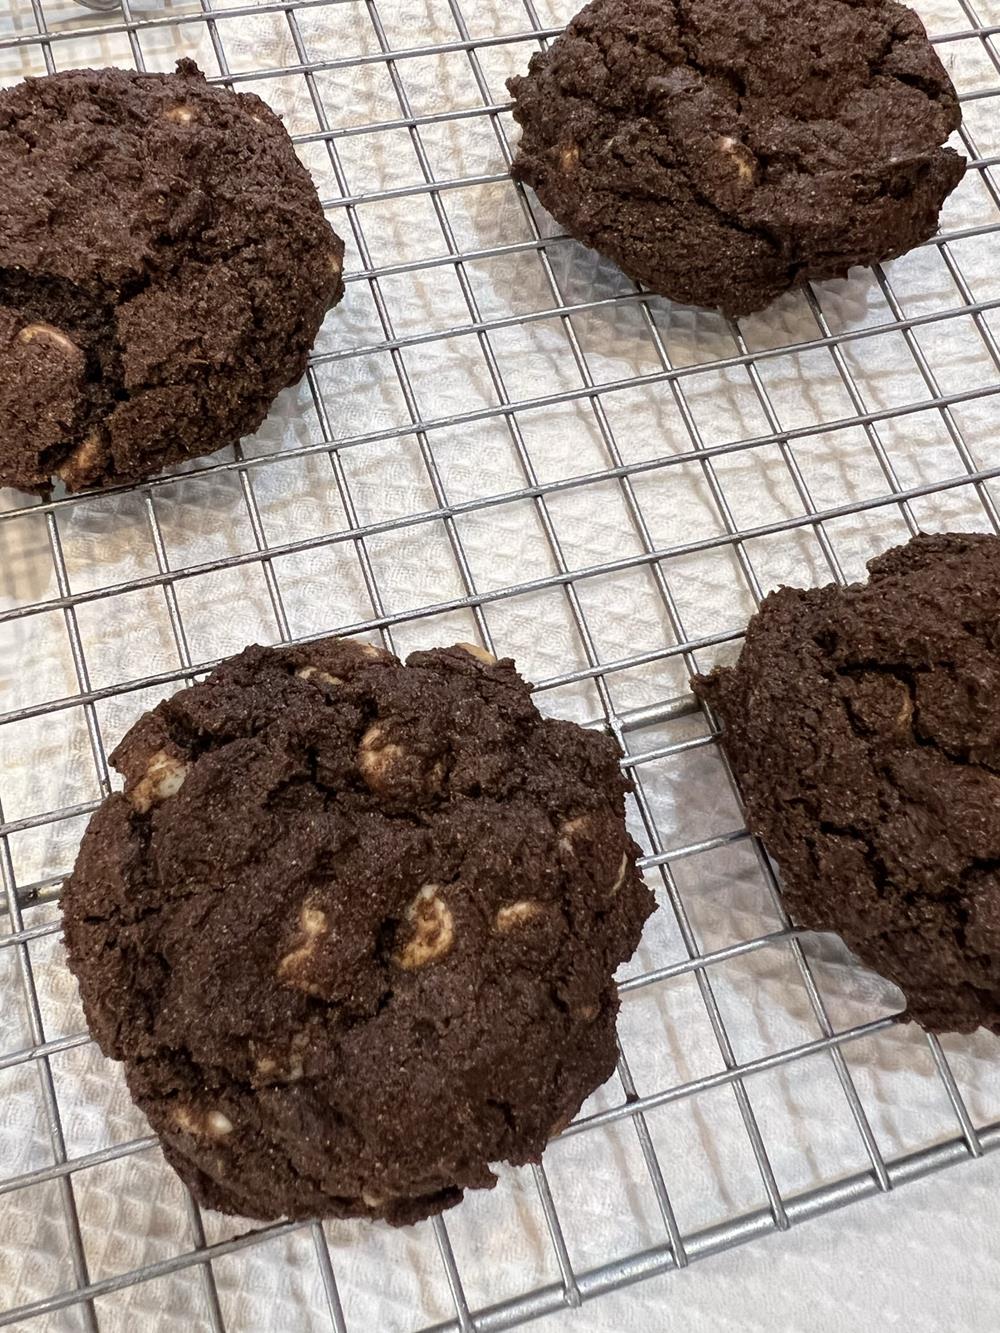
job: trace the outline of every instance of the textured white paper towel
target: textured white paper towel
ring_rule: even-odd
[[[575,313],[571,333],[554,317],[491,332],[502,392],[473,334],[408,345],[409,336],[471,323],[496,321],[552,308],[550,281],[535,249],[467,261],[464,292],[453,266],[433,264],[452,247],[482,252],[533,238],[512,184],[493,180],[440,193],[446,226],[427,193],[359,202],[352,218],[332,203],[344,192],[322,142],[300,147],[348,247],[349,273],[374,266],[400,354],[368,350],[316,364],[316,384],[334,440],[385,432],[387,438],[342,449],[338,477],[327,456],[291,453],[322,440],[322,420],[308,383],[287,392],[246,453],[290,454],[247,474],[260,525],[256,533],[238,475],[203,463],[152,490],[86,501],[0,523],[0,609],[15,609],[60,595],[55,549],[73,594],[158,573],[151,514],[173,571],[309,538],[522,491],[525,462],[500,418],[447,426],[447,417],[582,387],[578,356],[597,385],[658,372],[664,362],[707,367],[682,381],[687,417],[665,383],[627,389],[601,398],[616,456],[585,396],[517,412],[520,442],[540,485],[691,450],[691,426],[707,447],[770,433],[761,389],[782,428],[800,431],[791,453],[817,509],[886,494],[885,477],[863,428],[808,432],[857,411],[838,365],[824,348],[761,360],[757,385],[744,367],[712,367],[741,350],[719,317],[649,301],[659,348],[635,299]],[[854,1265],[882,1272],[879,1323],[931,1331],[949,1272],[997,1274],[992,1248],[996,1167],[955,1171],[934,1206],[893,1197],[617,1297],[564,1321],[566,1327],[868,1329]],[[420,117],[483,104],[505,102],[504,77],[525,67],[533,41],[498,41],[468,54],[447,0],[344,0],[297,11],[298,48],[283,12],[218,17],[215,47],[200,22],[139,32],[148,69],[194,54],[211,76],[332,61],[308,85],[299,73],[247,80],[299,135],[402,118],[391,70],[378,59],[346,70],[335,62],[378,53],[380,36],[397,49],[447,42],[449,51],[395,62],[410,112]],[[183,579],[170,600],[157,585],[78,604],[72,625],[58,609],[0,624],[0,707],[6,712],[79,694],[71,631],[96,691],[183,666],[170,616],[183,620],[187,657],[196,665],[283,632],[259,561]],[[368,536],[364,547],[398,651],[477,636],[471,611],[432,609],[469,591],[452,549],[458,541],[481,594],[560,572],[535,506],[524,497],[458,514],[451,531],[437,518]],[[638,533],[617,481],[595,481],[549,494],[546,514],[568,571],[726,535],[726,522],[700,462],[637,472],[632,487],[648,531]],[[633,1126],[625,1121],[554,1143],[544,1165],[577,1271],[664,1242],[664,1230]],[[723,1086],[651,1112],[647,1124],[682,1231],[690,1233],[766,1205],[765,1190],[732,1088]],[[90,720],[79,706],[0,727],[0,797],[7,822],[94,801],[101,794],[92,736],[109,749],[163,688],[100,698]],[[867,1168],[868,1158],[829,1056],[817,1055],[748,1079],[747,1096],[780,1189],[788,1195]],[[179,1185],[153,1149],[75,1173],[73,1180],[89,1275],[96,1282],[190,1250],[195,1239]],[[349,1328],[403,1333],[454,1313],[431,1227],[405,1231],[337,1223],[326,1228]],[[687,639],[733,634],[754,608],[747,564],[760,586],[828,581],[831,567],[810,527],[747,540],[741,563],[727,543],[661,563]],[[446,1221],[474,1309],[560,1277],[531,1172],[502,1171],[498,1189],[472,1197]],[[923,1037],[912,1028],[895,1028],[844,1048],[847,1064],[881,1149],[889,1157],[955,1136],[957,1123]],[[226,1327],[252,1333],[329,1327],[313,1234],[305,1229],[213,1263]],[[719,1071],[723,1059],[691,973],[625,995],[620,1034],[640,1096]],[[719,1008],[741,1062],[781,1051],[822,1035],[787,945],[757,950],[709,970]],[[759,864],[746,841],[678,860],[676,886],[704,951],[760,936],[780,925]],[[662,849],[685,847],[739,830],[741,819],[717,753],[704,745],[640,764],[637,771]],[[0,1287],[6,1309],[74,1286],[60,1188],[43,1182],[1,1198]],[[376,618],[357,547],[349,540],[275,557],[271,567],[292,636],[358,626]],[[52,1054],[50,1065],[70,1159],[146,1134],[114,1068],[89,1043]],[[565,591],[554,584],[487,603],[482,614],[497,644],[539,682],[589,666]],[[655,578],[641,564],[577,583],[578,605],[603,663],[675,642]],[[770,445],[717,456],[713,479],[741,529],[801,516],[804,507],[781,450]],[[190,1269],[98,1298],[102,1330],[207,1328],[203,1275]],[[32,1061],[0,1070],[0,1176],[27,1172],[52,1162],[38,1069]],[[949,480],[965,466],[940,412],[929,410],[879,422],[877,436],[902,488]],[[927,400],[930,389],[900,332],[845,343],[842,355],[867,411]],[[344,191],[355,197],[423,182],[423,167],[404,127],[336,140]],[[971,393],[997,382],[997,366],[971,318],[963,315],[913,332],[943,394]],[[505,163],[489,119],[479,116],[421,126],[426,163],[440,182],[503,174]],[[899,996],[816,941],[807,944],[835,1029],[895,1011]],[[888,267],[905,317],[955,310],[964,301],[937,249],[926,247]],[[68,871],[83,827],[82,815],[11,834],[11,868],[22,886]],[[62,37],[95,24],[69,2],[44,4],[55,66],[135,62],[127,35]],[[83,1031],[82,1014],[54,935],[30,944],[47,1041]],[[983,1035],[944,1042],[975,1123],[1000,1119],[997,1043]],[[827,522],[830,550],[847,578],[908,530],[896,507]],[[563,303],[588,303],[632,290],[614,268],[569,242],[547,251]],[[387,338],[368,282],[354,281],[320,337],[320,353],[369,348]],[[871,273],[817,291],[833,334],[890,322],[894,315]],[[611,703],[619,711],[657,704],[686,690],[683,662],[663,658],[606,677]],[[749,351],[815,339],[818,322],[801,293],[741,325]],[[0,1056],[32,1044],[14,949],[0,949]],[[927,529],[987,526],[988,515],[971,487],[913,500],[912,517]],[[952,409],[974,468],[998,463],[996,398],[974,397]],[[950,250],[976,302],[1000,299],[995,235],[956,240]],[[471,39],[523,32],[526,9],[510,0],[462,0]],[[661,883],[662,905],[627,976],[686,956]],[[987,227],[1000,213],[974,171],[945,208],[947,230]],[[941,48],[963,92],[1000,84],[982,44],[971,39]],[[601,715],[601,698],[589,678],[540,694],[541,707],[585,721]],[[701,717],[630,731],[634,754],[705,736]],[[997,99],[968,101],[965,120],[983,157],[1000,153]],[[0,49],[0,78],[46,71],[37,44]],[[979,1303],[965,1299],[952,1329],[996,1328],[996,1282]],[[935,33],[969,27],[958,0],[930,0],[920,8]],[[29,0],[14,0],[0,15],[3,37],[35,31]],[[572,0],[537,0],[541,24],[565,22]],[[206,1214],[209,1242],[238,1234],[247,1224]],[[85,1326],[72,1308],[30,1325],[60,1332]],[[586,1110],[621,1102],[616,1080]],[[29,927],[55,917],[49,905],[27,912]],[[423,442],[410,430],[414,411],[431,426]],[[897,1262],[901,1282],[894,1297],[886,1273]],[[0,506],[16,511],[25,499],[6,492]],[[636,836],[652,844],[635,807]],[[979,13],[1000,23],[996,0]]]
[[[706,1263],[606,1297],[580,1312],[559,1313],[544,1325],[545,1333],[617,1333],[626,1328],[641,1330],[690,1330],[696,1333],[869,1333],[875,1330],[897,1330],[901,1333],[985,1333],[1000,1326],[1000,1265],[993,1242],[1000,1189],[1000,1159],[992,1157],[972,1168],[961,1168],[905,1189],[905,1193],[822,1219],[785,1236],[740,1249]]]

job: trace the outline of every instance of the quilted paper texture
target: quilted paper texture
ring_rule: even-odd
[[[668,1243],[665,1198],[685,1235],[768,1207],[768,1174],[789,1196],[871,1168],[858,1115],[887,1159],[954,1137],[960,1124],[928,1043],[913,1027],[887,1026],[830,1053],[786,1054],[898,1011],[901,998],[825,938],[800,940],[808,974],[788,940],[771,866],[745,835],[733,785],[686,683],[690,672],[733,657],[758,599],[778,584],[861,578],[866,560],[920,526],[990,528],[1000,504],[997,397],[997,168],[973,167],[945,207],[946,250],[932,243],[884,267],[790,295],[741,325],[639,293],[611,264],[574,243],[506,174],[516,136],[504,84],[540,45],[532,30],[565,24],[578,0],[355,0],[273,7],[215,1],[211,26],[197,0],[170,0],[132,35],[65,0],[12,0],[0,15],[0,83],[86,63],[168,70],[181,55],[263,97],[283,116],[347,250],[347,296],[321,330],[308,376],[281,396],[256,437],[131,492],[39,506],[12,492],[0,493],[0,814],[4,889],[22,894],[26,930],[55,925],[54,897],[106,777],[105,757],[140,713],[212,661],[248,643],[345,631],[403,652],[454,640],[486,641],[517,658],[546,712],[621,728],[638,787],[628,812],[661,905],[623,979],[621,1073],[590,1099],[581,1116],[597,1122],[552,1144],[540,1174],[502,1169],[496,1191],[469,1199],[444,1225],[474,1310],[562,1280],[552,1226],[578,1270]],[[75,1290],[73,1216],[89,1280],[113,1284],[92,1305],[101,1331],[207,1329],[293,1333],[330,1327],[327,1246],[348,1329],[418,1330],[455,1317],[434,1226],[400,1232],[348,1223],[261,1234],[247,1220],[197,1215],[147,1135],[120,1076],[85,1038],[78,1000],[55,932],[26,940],[29,977],[7,913],[0,915],[0,1180],[17,1179],[0,1204],[0,1292],[5,1310]],[[977,161],[999,153],[996,49],[968,37],[940,47],[965,103],[964,152]],[[997,1041],[982,1034],[941,1042],[975,1125],[1000,1119]],[[918,9],[936,35],[967,31],[970,7],[958,0],[921,0]],[[17,1326],[63,1333],[93,1326],[73,1304]],[[637,1303],[636,1328],[661,1328],[663,1300]],[[204,1240],[224,1248],[210,1266],[186,1263]],[[34,1005],[50,1055],[32,1060]],[[80,1169],[59,1177],[59,1143]],[[622,1113],[625,1094],[640,1099],[641,1120]],[[994,469],[980,486],[960,484],[970,471]],[[982,22],[1000,22],[995,0],[984,0]],[[149,1263],[172,1270],[135,1282]],[[42,13],[51,42],[34,41]]]

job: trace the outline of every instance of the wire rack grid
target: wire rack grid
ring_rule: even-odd
[[[348,249],[347,300],[328,320],[304,380],[244,446],[126,491],[31,502],[9,491],[0,496],[0,863],[6,904],[0,934],[0,1325],[36,1329],[502,1329],[772,1232],[1000,1146],[996,1045],[984,1035],[940,1041],[894,1022],[900,995],[859,969],[832,943],[791,929],[768,860],[745,829],[713,727],[688,690],[689,673],[734,657],[747,616],[772,585],[859,578],[867,557],[920,529],[1000,528],[1000,269],[1000,10],[994,0],[930,0],[921,11],[962,95],[968,176],[946,208],[940,235],[896,264],[792,296],[740,325],[652,298],[564,236],[507,174],[514,134],[503,80],[556,35],[575,7],[560,0],[274,0],[244,5],[185,0],[98,16],[57,0],[14,0],[0,16],[0,79],[106,63],[160,70],[193,53],[213,80],[261,94],[282,114]],[[629,815],[661,906],[623,979],[619,1070],[529,1173],[501,1170],[501,1187],[408,1232],[346,1224],[260,1226],[200,1212],[165,1166],[118,1073],[90,1043],[60,952],[57,896],[87,818],[113,784],[106,754],[139,713],[247,642],[301,639],[336,632],[378,639],[396,652],[472,637],[517,657],[547,710],[609,730],[636,785]]]

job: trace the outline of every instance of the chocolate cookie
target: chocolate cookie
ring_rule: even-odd
[[[1000,537],[975,534],[921,536],[871,562],[869,584],[804,591],[784,588],[768,597],[750,624],[738,665],[694,681],[695,691],[712,705],[724,724],[722,742],[746,799],[749,821],[778,863],[789,912],[800,927],[839,932],[859,957],[897,983],[907,996],[909,1016],[929,1029],[967,1031],[982,1025],[1000,1033],[1000,625]]]
[[[204,1205],[253,1217],[365,1216],[409,1223],[458,1202],[464,1188],[493,1185],[489,1162],[530,1162],[615,1068],[616,967],[632,954],[654,901],[635,866],[636,847],[626,831],[617,747],[601,734],[540,716],[512,664],[466,646],[412,654],[405,666],[380,649],[330,639],[299,648],[251,648],[141,718],[112,757],[126,784],[95,813],[63,897],[66,943],[92,1032],[106,1054],[124,1062],[130,1089],[161,1138],[166,1156]]]
[[[940,146],[960,124],[959,100],[915,13],[891,0],[593,0],[546,52],[533,55],[527,76],[510,80],[515,118],[524,128],[512,175],[534,187],[542,203],[573,236],[614,260],[632,278],[677,301],[718,308],[735,317],[759,309],[781,293],[806,281],[845,275],[848,269],[898,255],[935,233],[941,204],[964,174],[964,158]]]
[[[256,97],[209,86],[192,61],[180,61],[176,75],[142,74],[116,69],[78,70],[27,81],[0,92],[0,483],[44,495],[57,477],[71,490],[136,481],[180,460],[213,452],[258,428],[276,394],[299,378],[326,310],[341,298],[343,244],[326,222],[313,184],[278,118]]]

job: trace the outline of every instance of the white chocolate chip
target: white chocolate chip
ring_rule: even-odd
[[[304,1076],[304,1065],[303,1054],[309,1043],[309,1032],[301,1029],[292,1036],[288,1050],[282,1054],[274,1052],[273,1047],[270,1054],[261,1056],[256,1061],[255,1070],[262,1080],[284,1083],[296,1082]]]
[[[284,1063],[276,1054],[260,1055],[255,1061],[255,1072],[259,1081],[280,1083],[287,1081],[294,1081],[287,1078],[288,1072]],[[251,1042],[251,1051],[253,1051],[255,1043]]]
[[[742,180],[749,180],[753,177],[756,165],[756,159],[751,151],[743,144],[728,136],[722,136],[718,141],[719,151],[735,161],[738,173]]]
[[[324,911],[304,902],[299,913],[299,936],[301,943],[280,959],[276,974],[279,979],[311,993],[315,991],[315,985],[304,975],[320,938],[328,933],[327,917]]]
[[[221,1111],[213,1110],[206,1113],[187,1106],[178,1106],[173,1113],[173,1119],[176,1126],[184,1132],[198,1136],[206,1136],[214,1138],[222,1138],[233,1132],[234,1125]]]
[[[303,1029],[293,1035],[290,1045],[288,1068],[288,1075],[289,1081],[296,1081],[302,1078],[304,1070],[303,1054],[309,1043],[309,1033]]]
[[[82,443],[70,454],[57,470],[57,475],[70,486],[78,486],[85,485],[90,481],[96,465],[100,462],[102,448],[100,437],[95,431],[86,436]]]
[[[900,733],[905,733],[910,729],[914,708],[912,696],[908,688],[903,685],[901,706],[896,721],[896,728]]]
[[[362,1200],[368,1208],[377,1209],[385,1205],[386,1198],[367,1191],[362,1191]]]
[[[373,644],[365,642],[357,645],[360,651],[366,656],[373,659],[386,659],[391,656],[386,650]]]
[[[384,782],[390,770],[404,754],[403,747],[386,741],[384,728],[374,723],[363,735],[360,742],[357,760],[362,777],[370,789],[376,789]]]
[[[195,118],[195,112],[190,106],[184,105],[178,105],[169,109],[163,113],[164,118],[172,122],[186,125],[191,123]]]
[[[185,1132],[193,1134],[199,1132],[197,1126],[198,1123],[189,1108],[182,1106],[174,1110],[173,1119],[178,1128]]]
[[[300,914],[300,922],[302,930],[308,939],[312,939],[326,932],[327,928],[327,921],[326,914],[320,909],[304,904]]]
[[[629,868],[630,860],[627,854],[623,854],[617,876],[609,891],[611,896],[617,894],[624,884]]]
[[[37,342],[53,347],[68,354],[78,352],[79,348],[67,335],[53,325],[43,322],[36,322],[23,327],[16,336],[19,342],[26,344]]]
[[[569,173],[575,170],[578,164],[580,156],[580,149],[578,144],[574,143],[570,143],[563,146],[559,151],[559,161],[561,169],[564,173]]]
[[[407,970],[412,970],[423,967],[444,957],[451,949],[454,939],[454,925],[452,913],[441,895],[441,886],[430,883],[422,887],[406,911],[406,918],[412,929],[412,934],[406,945],[393,956],[397,965]]]
[[[501,908],[496,913],[494,924],[496,930],[501,933],[505,933],[536,918],[544,913],[544,906],[539,902],[531,900],[522,900]]]
[[[160,750],[153,755],[149,762],[144,776],[131,791],[130,798],[133,805],[140,813],[146,813],[151,807],[176,795],[184,783],[190,766],[164,750]]]
[[[495,665],[498,659],[492,654],[478,645],[466,642],[461,642],[455,645],[458,648],[463,650],[486,665]]]
[[[307,666],[300,669],[295,673],[297,677],[307,680],[316,680],[334,686],[339,686],[344,683],[342,678],[337,677],[314,666]]]
[[[575,852],[574,839],[589,825],[589,817],[585,815],[572,818],[564,822],[560,827],[559,848],[565,852],[571,854]]]

